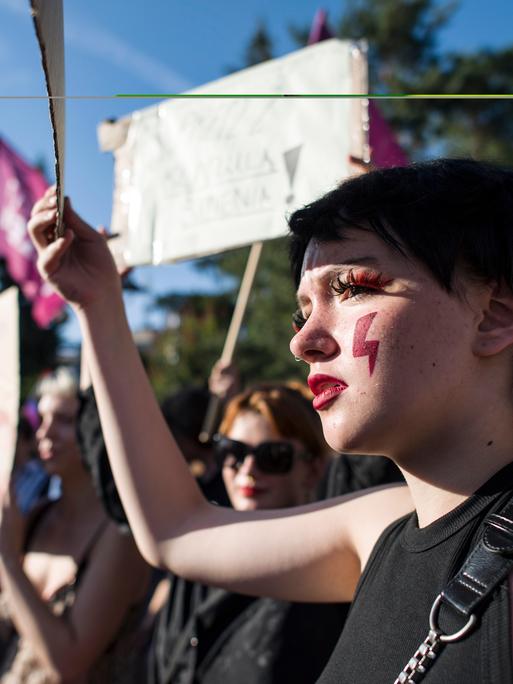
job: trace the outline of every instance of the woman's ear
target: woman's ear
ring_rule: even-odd
[[[482,317],[477,330],[473,350],[476,355],[482,357],[492,356],[500,353],[513,344],[513,293],[510,288],[505,285],[494,284],[489,290],[482,311]]]

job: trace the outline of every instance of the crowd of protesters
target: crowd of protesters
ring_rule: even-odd
[[[4,494],[0,527],[1,680],[9,683],[150,681],[156,684],[310,682],[395,683],[423,680],[448,684],[512,681],[510,571],[513,565],[511,370],[513,339],[512,171],[468,160],[443,160],[374,172],[350,180],[292,216],[291,262],[299,290],[292,353],[309,365],[313,402],[305,400],[307,390],[296,385],[260,385],[239,391],[227,401],[218,432],[206,446],[197,440],[200,397],[190,390],[157,406],[124,316],[119,280],[104,240],[66,205],[64,238],[52,241],[57,202],[51,189],[36,206],[29,227],[39,255],[41,272],[73,305],[79,317],[94,388],[82,394],[61,374],[41,384],[38,408],[41,420],[36,436],[39,466],[32,466],[30,432],[21,424],[13,484]],[[375,454],[389,455],[407,478],[405,487],[395,466]],[[321,417],[323,434],[335,455],[322,439],[314,407]],[[360,493],[360,489],[384,482],[391,485]]]
[[[188,580],[147,565],[137,551],[110,468],[95,399],[85,363],[81,367],[80,389],[72,371],[64,367],[41,381],[37,389],[38,425],[35,431],[25,416],[20,417],[12,490],[5,495],[0,530],[1,564],[0,681],[10,684],[44,684],[54,682],[146,682],[154,684],[233,683],[263,684],[293,681],[298,684],[310,684],[320,675],[343,628],[349,605],[345,603],[295,603],[234,593]],[[327,446],[307,388],[297,383],[256,385],[242,391],[236,368],[218,362],[212,371],[208,387],[189,387],[167,397],[160,407],[207,499],[240,510],[290,507],[401,477],[388,459],[336,457]],[[225,408],[217,433],[207,442],[198,440],[211,397],[221,399]]]

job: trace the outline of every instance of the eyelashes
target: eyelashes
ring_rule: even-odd
[[[295,333],[298,333],[306,323],[306,319],[303,315],[299,309],[292,314],[292,327]]]
[[[378,273],[369,271],[360,271],[356,272],[351,269],[343,276],[340,274],[335,275],[329,282],[329,288],[333,296],[340,296],[343,300],[355,298],[368,294],[374,294],[382,289],[391,282],[391,279],[384,278],[382,273]],[[298,333],[306,323],[307,319],[302,313],[299,308],[292,314],[292,327],[295,333]]]
[[[333,294],[337,296],[341,296],[345,299],[353,298],[361,295],[375,292],[380,290],[391,281],[384,279],[382,273],[366,272],[355,272],[351,269],[347,274],[345,280],[339,273],[330,281],[329,286]]]

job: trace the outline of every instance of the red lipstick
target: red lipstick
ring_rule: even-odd
[[[259,489],[258,491],[255,487],[245,486],[239,488],[240,493],[243,497],[248,498],[252,498],[256,497],[259,493]]]
[[[316,374],[308,377],[308,385],[315,396],[312,403],[315,410],[323,410],[343,392],[348,386],[343,380],[330,376],[322,374]]]

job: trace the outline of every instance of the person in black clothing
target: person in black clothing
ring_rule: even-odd
[[[326,663],[342,627],[348,607],[342,604],[306,604],[254,598],[173,577],[169,597],[161,612],[150,652],[148,680],[153,684],[278,684],[289,681],[298,684],[309,684],[317,678]],[[214,453],[232,505],[239,510],[255,510],[297,505],[310,501],[326,465],[327,447],[323,439],[320,423],[308,400],[294,388],[277,385],[262,385],[248,389],[231,400],[214,441]],[[182,393],[166,403],[164,414],[168,423],[179,424],[182,444],[186,421],[181,421]],[[190,421],[201,424],[201,401]],[[206,496],[212,493],[211,478],[201,485]]]
[[[339,454],[330,459],[326,473],[321,482],[318,492],[318,499],[325,499],[381,485],[405,482],[401,472],[391,460],[385,457],[356,454]]]
[[[167,579],[169,594],[158,616],[152,643],[148,646],[148,682],[155,684],[215,683],[280,684],[288,678],[298,684],[309,684],[320,674],[338,637],[348,610],[347,604],[325,605],[291,603],[269,599],[257,599],[186,581],[171,574]],[[249,493],[235,484],[234,473],[240,482],[247,463],[238,471],[231,466],[223,470],[223,449],[220,440],[203,445],[198,439],[210,396],[209,390],[202,387],[188,387],[169,396],[161,403],[162,412],[190,465],[199,476],[198,483],[207,499],[221,505],[243,508],[278,507],[302,503],[310,499],[325,468],[327,447],[322,436],[320,423],[309,402],[300,392],[288,387],[272,385],[251,389],[230,402],[220,432],[254,442],[258,437],[295,435],[294,443],[306,442],[315,457],[308,467],[310,473],[305,487],[298,491],[290,472],[272,476],[259,473],[258,467],[249,459],[250,471],[244,476],[258,484],[258,488]],[[82,392],[78,434],[84,457],[93,475],[93,481],[110,517],[124,529],[127,523],[112,477],[103,440],[93,391],[90,387]],[[155,600],[162,595],[162,573],[155,572],[153,585],[159,587]],[[222,470],[230,489],[231,503],[224,485]],[[261,484],[267,480],[268,489],[264,492]],[[295,464],[291,473],[297,472],[299,464]],[[154,611],[152,600],[148,611]],[[207,466],[198,472],[201,464]]]
[[[157,618],[153,639],[146,649],[148,656],[148,681],[157,684],[180,681],[213,683],[222,679],[224,684],[242,679],[248,683],[285,682],[288,677],[299,684],[313,681],[327,661],[348,612],[349,604],[332,606],[284,602],[271,599],[255,599],[194,583],[169,575],[164,584],[163,572],[155,571],[153,585],[159,588],[150,604],[146,622],[151,626],[153,611],[165,592],[169,592]],[[168,396],[161,404],[163,414],[189,463],[207,465],[199,474],[198,483],[207,499],[228,507],[230,503],[211,443],[203,444],[198,439],[210,396],[208,389],[199,386],[186,388]],[[110,471],[92,387],[83,392],[79,423],[79,436],[82,450],[98,492],[110,516],[124,529],[127,523]],[[317,496],[325,498],[400,479],[400,473],[390,460],[378,457],[339,455],[330,457]],[[314,451],[322,452],[326,446],[320,437],[318,420],[312,419],[309,401],[290,389],[269,387],[243,394],[231,405],[221,431],[228,432],[243,403],[260,403],[260,411],[266,408],[272,392],[277,395],[270,406],[280,426],[284,423],[285,433],[302,422],[293,410],[298,407],[304,412],[306,403],[307,428],[298,429],[307,437],[314,438]],[[243,497],[238,506],[246,507],[257,499]],[[210,385],[217,391],[219,385],[211,381]],[[277,481],[282,490],[283,477]],[[322,628],[312,629],[312,623]]]
[[[191,472],[195,477],[205,496],[208,500],[222,505],[230,505],[220,472],[215,461],[212,440],[202,442],[199,438],[209,403],[214,393],[205,387],[199,386],[191,386],[182,389],[166,397],[161,404],[161,409],[166,422],[176,439],[189,465]]]
[[[64,218],[68,230],[62,240],[50,242],[56,218],[55,195],[50,191],[36,206],[28,228],[38,251],[40,272],[72,303],[91,346],[93,380],[114,475],[137,542],[147,559],[193,581],[211,583],[233,591],[288,600],[343,601],[355,598],[346,627],[320,682],[324,684],[419,681],[420,670],[411,678],[405,667],[429,631],[429,609],[432,605],[430,640],[455,631],[457,638],[439,654],[425,678],[433,684],[512,682],[510,596],[507,580],[502,580],[476,620],[458,614],[442,591],[482,532],[485,519],[513,496],[512,455],[513,433],[513,171],[470,160],[443,159],[399,168],[379,170],[348,180],[317,201],[294,213],[290,219],[292,264],[299,292],[291,352],[310,366],[309,382],[327,441],[335,451],[387,455],[400,467],[408,483],[290,509],[239,511],[211,505],[201,495],[164,424],[136,354],[125,318],[115,267],[102,239],[67,206]],[[513,519],[503,515],[491,519],[506,540],[511,537]],[[480,586],[471,573],[465,589],[479,594]]]

